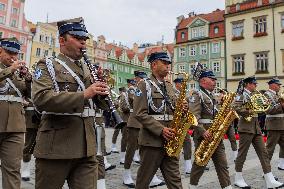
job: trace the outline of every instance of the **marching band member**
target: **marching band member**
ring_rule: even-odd
[[[214,74],[211,70],[205,70],[197,65],[195,69],[200,69],[200,71],[195,70],[196,75],[194,76],[199,83],[200,90],[195,90],[189,98],[189,108],[191,112],[195,115],[198,120],[198,126],[194,127],[194,133],[193,137],[195,146],[195,149],[197,149],[201,143],[202,140],[212,140],[212,135],[206,130],[212,125],[214,117],[217,113],[217,106],[216,97],[213,92],[216,85],[216,78]],[[227,162],[224,143],[220,141],[220,143],[213,154],[212,158],[218,177],[221,187],[227,189],[232,189],[228,170],[227,169]],[[196,189],[198,184],[199,180],[204,172],[206,166],[198,166],[194,161],[192,168],[190,178],[190,189]]]
[[[140,130],[138,142],[140,147],[140,166],[137,174],[136,189],[145,189],[149,188],[150,183],[158,168],[160,168],[168,188],[173,189],[171,188],[181,189],[182,187],[179,169],[179,158],[171,157],[167,156],[164,146],[164,142],[175,136],[174,130],[167,127],[173,119],[173,115],[176,99],[176,98],[172,84],[164,80],[170,69],[171,60],[166,52],[157,52],[150,54],[148,61],[151,67],[152,73],[150,77],[139,82],[137,91],[136,92],[133,105],[135,118],[140,122],[142,126]],[[188,107],[187,101],[183,103],[185,112]]]
[[[267,139],[266,146],[269,158],[271,161],[275,148],[275,147],[278,143],[280,145],[280,149],[284,149],[284,99],[279,99],[279,93],[281,85],[280,80],[277,78],[273,78],[268,82],[269,88],[264,94],[270,101],[271,103],[270,109],[265,113],[267,113],[265,123],[266,128],[267,132]]]
[[[20,43],[15,39],[10,38],[8,39],[1,39],[0,44],[0,111],[1,109],[0,118],[0,153],[2,177],[2,187],[12,189],[20,189],[21,177],[20,171],[21,165],[21,160],[23,156],[24,140],[24,132],[26,131],[25,120],[23,105],[24,100],[23,97],[27,97],[30,92],[31,81],[31,77],[25,77],[27,73],[23,68],[26,64],[16,58],[20,52]]]
[[[242,171],[243,167],[250,145],[253,144],[253,148],[254,147],[260,161],[264,174],[265,181],[268,188],[274,188],[283,187],[284,185],[276,180],[271,172],[271,168],[268,155],[263,139],[261,131],[258,120],[258,115],[254,113],[252,109],[244,105],[251,101],[251,97],[254,93],[257,86],[257,82],[255,77],[249,77],[240,81],[238,89],[239,96],[237,96],[234,105],[236,112],[240,115],[240,119],[238,125],[239,136],[240,136],[239,142],[239,146],[238,155],[235,162],[235,172],[236,170],[235,179],[235,185],[241,188],[245,188],[246,189],[251,188],[245,181],[242,175]],[[251,115],[251,121],[247,121],[245,118]]]

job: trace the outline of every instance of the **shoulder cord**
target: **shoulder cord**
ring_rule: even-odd
[[[148,79],[144,79],[146,86],[147,95],[148,107],[150,106],[153,111],[158,112],[159,112],[159,113],[163,111],[165,107],[165,99],[163,99],[160,107],[158,108],[154,105],[152,97],[152,92],[150,84],[148,81],[148,80],[157,88],[158,92],[162,94],[162,96],[164,96],[162,92],[158,86],[157,85],[155,86],[152,81]],[[148,111],[149,113],[149,110]]]

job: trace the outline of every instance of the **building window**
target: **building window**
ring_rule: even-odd
[[[202,28],[199,28],[199,37],[204,37],[205,35],[205,31],[204,27],[200,27]]]
[[[4,31],[0,31],[0,38],[3,38],[4,33],[2,32]]]
[[[180,57],[185,57],[185,48],[183,47],[180,48],[180,54],[179,52]]]
[[[220,62],[213,62],[212,66],[213,72],[220,72]]]
[[[5,17],[4,16],[0,16],[0,24],[5,24]]]
[[[240,22],[236,22],[232,24],[232,33],[233,39],[242,39],[243,37],[244,29],[244,25],[243,21],[238,21]]]
[[[17,20],[13,19],[14,20],[11,20],[10,26],[13,27],[17,27]]]
[[[190,67],[190,73],[193,73],[195,66],[195,64],[191,64]]]
[[[56,52],[53,51],[52,53],[52,57],[55,57],[56,56]]]
[[[50,39],[47,35],[45,38],[45,43],[48,43],[49,45],[50,40],[48,39]]]
[[[44,57],[48,56],[49,53],[48,50],[45,50],[44,53]]]
[[[12,14],[17,15],[18,13],[18,8],[13,7],[12,10]]]
[[[268,73],[268,52],[262,52],[258,53],[255,53],[256,63],[256,73]]]
[[[212,46],[212,53],[219,53],[220,49],[219,47],[219,43],[213,43]]]
[[[122,83],[122,78],[120,77],[118,77],[119,83]]]
[[[206,36],[205,35],[205,28],[204,27],[200,27],[198,28],[193,28],[192,31],[192,38],[197,38]]]
[[[195,56],[196,54],[196,46],[190,46],[190,56]]]
[[[192,36],[193,38],[197,38],[198,36],[198,32],[197,28],[193,28],[192,31]]]
[[[214,34],[218,34],[219,32],[219,28],[220,27],[216,26],[214,28]]]
[[[41,49],[39,48],[37,48],[36,51],[36,56],[39,57],[40,57],[41,53]]]
[[[207,54],[207,46],[208,45],[204,44],[200,46],[200,54],[203,55]]]
[[[284,28],[284,13],[282,14],[281,15],[281,27],[283,31]]]
[[[207,63],[201,63],[203,68],[207,68]]]
[[[257,37],[255,36],[260,36],[267,35],[267,22],[266,17],[257,17],[259,18],[255,18],[254,21],[254,29],[255,35],[253,36]]]
[[[24,53],[19,53],[18,56],[19,61],[20,60],[24,60]]]
[[[26,38],[22,36],[21,35],[19,42],[21,43],[19,44],[25,45],[26,43]]]
[[[185,65],[178,65],[178,71],[181,72],[185,72]]]
[[[235,55],[237,56],[233,56],[233,75],[240,75],[244,74],[244,55]]]
[[[191,84],[190,85],[190,89],[195,89],[195,83]]]
[[[181,39],[185,39],[185,33],[183,32],[181,32]]]
[[[5,9],[5,4],[1,3],[0,4],[0,11],[4,11]]]
[[[44,41],[44,35],[40,35],[39,37],[39,41],[42,42]]]

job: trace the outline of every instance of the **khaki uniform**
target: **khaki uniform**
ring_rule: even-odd
[[[119,108],[121,117],[123,121],[127,122],[130,115],[130,105],[128,92],[122,92],[119,99]],[[127,127],[123,127],[121,130],[122,135],[121,142],[121,152],[126,152],[127,142]]]
[[[96,188],[97,167],[95,143],[94,117],[82,117],[75,115],[62,115],[62,113],[67,113],[72,114],[76,113],[81,114],[86,108],[90,108],[90,104],[88,100],[84,100],[84,96],[83,92],[78,91],[79,85],[72,75],[56,60],[51,60],[55,71],[55,79],[58,84],[60,92],[55,92],[54,85],[44,59],[38,63],[36,73],[40,69],[41,76],[35,79],[33,83],[32,94],[35,107],[42,112],[44,111],[52,113],[42,115],[39,131],[37,137],[34,155],[36,158],[36,188],[45,189],[62,188],[66,178],[70,188]],[[74,71],[84,84],[86,88],[90,86],[90,74],[88,69],[85,64],[77,64],[63,54],[59,54],[57,58],[61,61],[66,63],[67,66]],[[99,102],[95,101],[98,108],[101,108]],[[53,178],[53,182],[49,182],[51,174]]]
[[[193,135],[195,145],[195,149],[197,149],[203,139],[203,135],[206,130],[210,128],[212,121],[217,113],[217,103],[215,99],[216,97],[211,93],[202,88],[198,91],[194,91],[189,99],[189,108],[191,112],[195,115],[199,123],[198,126],[194,127],[194,137]],[[224,144],[222,140],[212,155],[212,159],[218,176],[219,182],[222,188],[224,188],[231,185],[230,180],[229,173],[227,169],[227,162]],[[206,167],[207,166],[199,166],[194,162],[191,170],[190,181],[190,185],[198,185],[199,180],[201,177]]]
[[[23,156],[24,138],[24,132],[26,131],[24,111],[22,103],[14,101],[0,100],[0,157],[1,161],[2,181],[2,187],[6,189],[19,189],[21,181],[20,169],[21,165],[21,160]],[[8,77],[19,91],[23,97],[30,93],[30,83],[26,82],[16,74],[11,72],[11,67],[6,67],[0,62],[0,99],[10,96],[11,98],[17,97],[22,100],[12,86],[6,80]]]
[[[138,148],[138,143],[139,131],[142,125],[141,124],[135,117],[136,116],[132,113],[130,113],[130,116],[127,123],[128,134],[127,139],[127,146],[126,151],[124,168],[126,169],[130,169],[133,159],[135,152]],[[128,98],[129,96],[130,112],[133,112],[133,106],[134,94],[129,93]]]
[[[235,132],[233,122],[229,127],[226,133],[229,141],[230,141],[232,151],[236,151],[238,150],[237,143],[235,135]]]
[[[167,187],[170,189],[181,189],[182,187],[180,174],[179,169],[179,159],[174,157],[169,157],[167,155],[163,146],[164,146],[165,141],[162,135],[163,128],[170,125],[170,120],[168,115],[174,115],[171,109],[167,104],[163,106],[162,102],[164,98],[157,88],[148,81],[150,80],[161,89],[161,85],[152,74],[147,82],[143,81],[139,82],[138,86],[138,90],[134,99],[134,114],[137,119],[142,125],[141,129],[140,129],[138,142],[140,146],[140,160],[141,166],[140,166],[137,174],[136,189],[147,189],[152,179],[158,168],[160,168],[166,183]],[[165,81],[166,90],[169,97],[169,101],[174,105],[176,100],[175,94],[173,88],[171,84]],[[152,99],[150,106],[148,106],[147,93],[151,90],[150,97],[151,95]],[[160,112],[153,109],[155,107],[162,110]],[[146,84],[148,83],[149,88],[146,89]],[[156,115],[156,119],[154,117],[151,115]],[[164,94],[166,92],[161,92]]]
[[[28,162],[31,160],[31,156],[33,153],[36,142],[36,138],[38,129],[40,122],[40,114],[36,113],[36,112],[34,109],[32,102],[29,99],[29,103],[27,107],[25,107],[25,113],[26,125],[25,142],[23,152],[23,160],[24,162]]]
[[[265,96],[269,99],[272,104],[267,112],[265,123],[267,132],[267,141],[266,146],[269,157],[270,161],[271,160],[275,149],[276,144],[279,144],[281,149],[284,149],[284,112],[282,106],[279,102],[279,98],[277,94],[273,91],[269,89],[265,92]]]
[[[238,155],[235,162],[235,166],[236,172],[242,172],[244,162],[245,162],[248,151],[251,144],[253,144],[253,145],[261,163],[264,174],[271,172],[271,166],[270,166],[268,154],[262,137],[261,130],[259,124],[257,115],[253,115],[253,119],[249,122],[244,119],[244,117],[249,115],[249,109],[246,109],[243,105],[247,102],[248,102],[251,95],[246,89],[245,89],[242,95],[237,96],[235,101],[234,103],[234,107],[237,113],[239,114],[240,118],[238,125],[238,130],[240,138],[239,139],[239,144]]]

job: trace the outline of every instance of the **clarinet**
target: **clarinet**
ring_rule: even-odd
[[[103,96],[97,96],[101,99],[99,100],[104,100],[108,106],[108,107],[111,112],[113,119],[114,117],[115,125],[115,129],[120,129],[126,126],[126,122],[124,122],[118,113],[111,98],[110,94],[105,97]],[[86,51],[86,49],[81,49],[81,50],[84,60],[86,63],[90,71],[92,79],[91,82],[94,83],[98,81],[102,81],[102,79],[100,79],[97,73],[98,73],[98,69],[93,65],[92,65],[91,61],[88,57]]]

